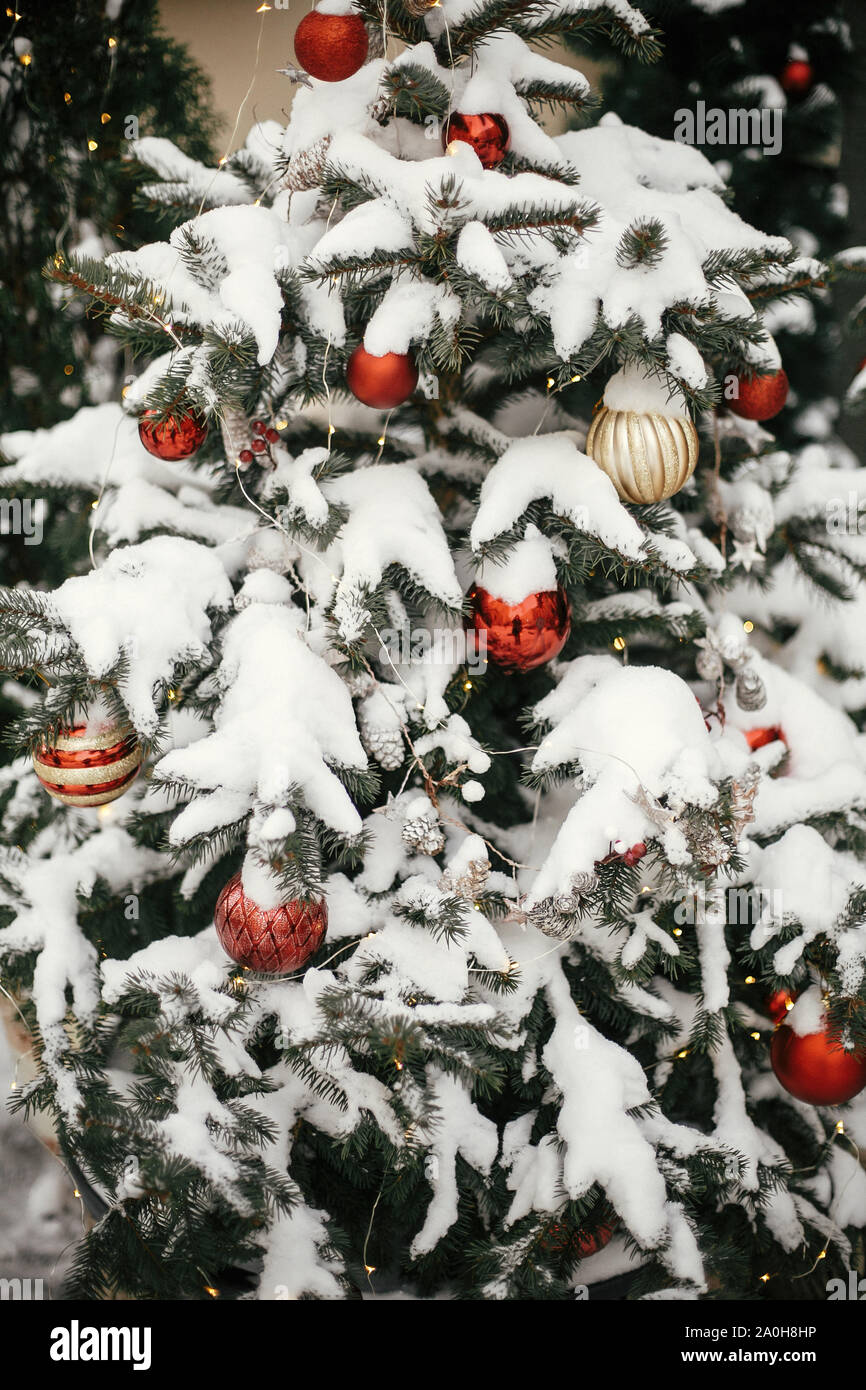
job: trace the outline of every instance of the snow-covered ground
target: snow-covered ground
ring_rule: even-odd
[[[17,1117],[9,1114],[4,1104],[15,1074],[15,1061],[0,1027],[0,1091],[4,1100],[0,1112],[0,1278],[42,1279],[44,1297],[58,1296],[74,1243],[80,1236],[82,1229],[81,1204],[74,1196],[71,1182],[58,1160]]]

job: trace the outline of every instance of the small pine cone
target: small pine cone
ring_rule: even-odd
[[[547,898],[535,905],[527,914],[527,921],[545,935],[555,940],[565,941],[574,936],[578,925],[572,916],[564,915],[558,904],[558,899]]]
[[[268,569],[278,574],[288,573],[297,554],[288,538],[274,528],[262,527],[253,536],[248,546],[246,560],[248,570]]]
[[[251,438],[250,424],[245,411],[233,406],[223,406],[220,422],[223,442],[227,463],[234,468],[238,464],[243,470],[247,465],[238,463],[241,451],[249,449]]]
[[[445,891],[450,891],[467,900],[472,901],[483,891],[490,874],[490,864],[488,860],[472,860],[456,878],[447,870],[439,884]]]
[[[767,693],[763,682],[758,674],[752,669],[745,669],[737,676],[735,686],[735,695],[737,703],[743,711],[752,712],[759,710],[765,706],[767,701]]]
[[[723,663],[718,653],[710,649],[703,649],[698,654],[696,660],[696,668],[699,676],[705,680],[715,682],[722,679],[724,671]]]
[[[445,837],[440,824],[431,816],[418,816],[406,820],[402,828],[402,838],[408,848],[433,856],[441,852],[445,846]]]
[[[296,154],[290,160],[282,181],[283,186],[293,192],[299,192],[316,187],[320,182],[331,140],[331,136],[324,136],[307,149]]]
[[[386,771],[392,771],[400,768],[404,762],[405,750],[402,733],[399,728],[373,727],[362,723],[360,730],[363,745],[367,753]]]

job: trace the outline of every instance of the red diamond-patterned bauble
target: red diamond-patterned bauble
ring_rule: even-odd
[[[380,409],[392,409],[404,403],[412,394],[418,382],[418,370],[411,353],[403,354],[390,352],[380,356],[369,353],[361,342],[349,358],[346,374],[347,384],[357,399],[368,406]]]
[[[796,996],[788,988],[781,988],[766,996],[764,1004],[771,1019],[777,1024],[781,1023],[785,1018],[789,1010],[795,1002]]]
[[[752,752],[776,741],[786,742],[784,733],[780,726],[771,726],[769,727],[757,727],[744,732],[744,736]]]
[[[226,952],[240,965],[261,973],[279,974],[298,969],[316,952],[326,933],[328,917],[326,901],[312,902],[292,900],[271,909],[262,908],[244,893],[241,875],[239,871],[227,883],[220,894],[215,907],[214,920],[220,942]]]
[[[785,405],[789,391],[788,377],[782,368],[776,372],[757,375],[751,378],[744,376],[738,377],[738,397],[727,402],[731,411],[740,417],[755,421],[766,421],[777,415]]]
[[[486,641],[486,656],[502,669],[524,672],[534,669],[556,657],[565,645],[570,631],[570,603],[561,585],[554,589],[531,594],[520,603],[511,605],[493,596],[485,589],[477,586],[469,593],[472,606],[472,624],[477,634],[484,634]],[[482,643],[477,641],[479,654],[485,655]]]
[[[617,1222],[615,1218],[600,1224],[594,1231],[575,1230],[566,1224],[554,1223],[548,1228],[540,1242],[542,1248],[549,1253],[559,1255],[567,1254],[582,1259],[587,1258],[605,1247],[611,1239]]]
[[[367,57],[369,43],[367,31],[359,14],[327,14],[314,9],[302,19],[296,31],[294,41],[295,53],[300,65],[311,76],[324,82],[337,82],[347,79],[361,68]]]
[[[866,1087],[866,1054],[845,1050],[840,1040],[824,1030],[800,1036],[787,1024],[783,1023],[774,1031],[770,1053],[772,1067],[782,1086],[797,1099],[815,1105],[838,1105],[847,1102]]]
[[[195,411],[177,415],[164,416],[157,410],[147,410],[139,421],[138,429],[142,445],[153,455],[165,461],[177,461],[191,456],[200,448],[207,435],[208,429],[206,419]]]
[[[471,146],[485,169],[492,169],[499,165],[507,153],[510,137],[508,125],[502,116],[494,113],[471,114],[453,113],[444,127],[442,136],[443,148],[447,149],[453,141],[461,141]]]
[[[142,750],[135,733],[129,726],[106,723],[100,726],[79,725],[62,731],[50,747],[43,745],[33,756],[33,765],[38,779],[52,798],[66,805],[85,807],[97,807],[112,801],[124,793],[136,778],[142,759]]]
[[[789,95],[802,96],[810,91],[814,82],[814,71],[812,65],[806,60],[790,59],[786,65],[780,77],[781,86]]]

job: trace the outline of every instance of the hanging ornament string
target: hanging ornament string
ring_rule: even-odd
[[[547,416],[554,397],[560,393],[568,385],[574,384],[589,376],[601,362],[611,349],[606,345],[596,359],[585,371],[577,373],[568,380],[556,387],[555,378],[548,376],[547,381],[547,399],[544,409],[533,434],[538,435]]]
[[[236,113],[234,122],[225,152],[218,162],[218,166],[210,182],[205,189],[196,215],[201,216],[208,195],[221,169],[228,161],[244,109],[254,88],[259,72],[265,15],[272,8],[270,4],[262,3],[255,12],[261,16],[259,23],[253,71],[246,91]]]
[[[116,455],[119,433],[125,418],[122,413],[115,428],[108,461],[103,473],[97,498],[91,503],[91,508],[95,514],[91,523],[88,541],[88,549],[92,569],[96,570],[99,566],[95,556],[95,539],[100,520],[100,509],[105,491],[106,491]]]

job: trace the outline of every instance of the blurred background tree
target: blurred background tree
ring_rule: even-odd
[[[126,154],[133,133],[170,136],[188,155],[207,160],[216,124],[211,113],[209,80],[178,42],[161,29],[157,0],[136,0],[136,4],[75,0],[60,6],[42,1],[6,11],[0,43],[0,289],[0,427],[6,430],[50,425],[85,403],[113,398],[120,366],[116,347],[73,298],[42,279],[43,265],[55,251],[101,255],[153,239],[164,226],[136,196],[137,174]]]

